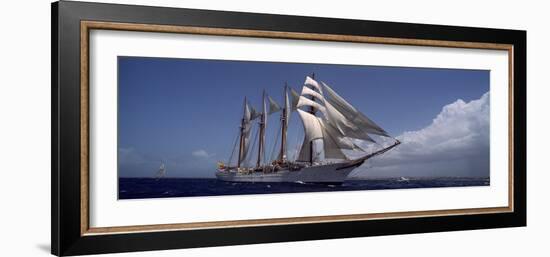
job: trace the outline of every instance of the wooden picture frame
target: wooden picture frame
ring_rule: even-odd
[[[526,226],[526,34],[524,31],[352,20],[244,13],[90,3],[61,1],[52,4],[52,250],[53,255],[71,255],[245,244],[429,232]],[[89,33],[92,29],[230,36],[260,38],[274,38],[325,41],[483,49],[496,49],[508,51],[509,82],[509,118],[508,149],[509,175],[508,206],[502,207],[403,212],[358,214],[243,220],[196,222],[183,222],[175,224],[103,227],[97,228],[89,225],[89,72]]]

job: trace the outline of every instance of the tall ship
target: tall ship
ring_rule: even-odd
[[[392,137],[383,129],[349,103],[324,82],[315,80],[315,75],[306,77],[300,93],[284,85],[283,104],[280,105],[263,91],[261,112],[252,107],[245,96],[243,107],[243,113],[238,136],[228,163],[219,162],[216,176],[219,180],[235,182],[285,182],[339,184],[343,183],[351,172],[369,159],[384,153],[399,145],[400,141]],[[266,157],[266,138],[267,116],[280,112],[280,128],[275,139],[280,146],[276,157],[272,159]],[[289,155],[287,137],[290,118],[294,112],[298,115],[302,123],[303,135],[302,144],[298,144],[291,159]],[[382,147],[373,139],[372,135],[385,137],[391,140],[390,145]],[[370,143],[378,145],[378,149],[368,152],[362,146]],[[254,124],[258,127],[256,135],[251,137]],[[252,163],[251,158],[255,154],[255,163]],[[238,149],[237,159],[233,158]],[[230,163],[236,159],[234,164]]]

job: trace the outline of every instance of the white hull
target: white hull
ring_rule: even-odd
[[[234,182],[292,182],[315,183],[342,183],[356,166],[349,166],[349,163],[335,163],[333,164],[310,166],[305,167],[298,171],[280,170],[279,171],[266,173],[262,172],[245,173],[221,171],[216,172],[217,179]]]

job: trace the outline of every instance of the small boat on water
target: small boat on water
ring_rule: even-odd
[[[274,100],[264,92],[262,96],[262,109],[260,113],[248,103],[246,96],[243,105],[243,113],[238,138],[238,155],[234,166],[219,161],[216,176],[219,180],[235,182],[284,182],[341,184],[354,169],[362,165],[366,160],[382,154],[399,145],[400,141],[390,136],[387,132],[345,100],[324,82],[315,80],[314,75],[306,77],[300,93],[285,85],[284,90],[282,107]],[[280,112],[280,129],[276,138],[280,138],[280,147],[278,155],[275,159],[269,160],[265,157],[267,115]],[[287,153],[287,131],[291,113],[297,113],[303,123],[304,137],[294,160],[289,160]],[[363,149],[358,142],[377,143],[370,135],[382,136],[391,139],[393,143],[370,153]],[[258,127],[258,136],[253,139],[258,141],[257,156],[255,165],[246,165],[253,153],[250,146],[251,136],[251,131],[256,120]],[[357,158],[349,158],[345,151],[356,153]],[[235,142],[229,163],[237,147],[237,140]]]
[[[164,177],[165,177],[166,173],[166,170],[164,162],[162,162],[155,176],[155,179],[158,180]]]

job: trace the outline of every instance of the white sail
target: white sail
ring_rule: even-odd
[[[284,118],[285,130],[283,135],[282,135],[285,139],[285,144],[281,146],[282,148],[282,156],[280,156],[280,159],[285,160],[287,157],[287,142],[286,144],[287,136],[287,130],[289,125],[291,113],[290,108],[290,102],[289,97],[287,91],[288,88],[285,84],[285,89],[284,98],[285,98],[284,105],[284,114],[283,112]]]
[[[245,102],[244,112],[243,119],[241,126],[242,132],[241,136],[243,137],[243,143],[241,152],[241,156],[238,158],[242,161],[241,162],[245,160],[247,158],[250,142],[250,134],[252,126],[251,121],[258,117],[259,116],[254,116],[256,112],[251,106],[249,106],[248,102]]]
[[[331,124],[341,132],[343,136],[374,142],[374,140],[368,135],[366,131],[362,130],[359,125],[350,120],[337,109],[324,97],[322,93],[317,92],[307,86],[303,86],[302,93],[297,105],[298,107],[305,106],[313,107],[321,111],[327,122]],[[309,77],[307,77],[305,83],[307,85],[319,85],[316,81]],[[313,97],[319,101],[317,102],[308,98],[309,97]],[[351,109],[355,110],[354,108],[342,99]],[[319,89],[315,86],[312,86],[316,89]]]
[[[287,127],[288,126],[290,119],[290,115],[291,113],[289,109],[290,109],[290,100],[287,92],[285,90],[285,92],[284,99],[285,97],[284,107],[286,111],[286,117],[284,117],[286,122]]]
[[[348,159],[342,150],[364,151],[354,143],[352,138],[366,141],[375,142],[368,133],[387,136],[387,133],[377,125],[359,112],[333,90],[324,83],[319,83],[310,77],[306,77],[300,96],[298,97],[297,108],[302,107],[312,108],[322,114],[322,118],[305,112],[298,110],[304,124],[313,123],[312,117],[317,118],[322,134],[319,138],[323,140],[323,146],[325,154],[325,158],[332,159]],[[312,133],[310,128],[304,126],[306,137],[300,153],[300,160],[306,160],[312,150],[308,146],[313,139],[306,135]],[[323,85],[328,96],[324,96],[322,88],[318,85]]]
[[[246,160],[249,151],[250,141],[251,124],[250,123],[248,124],[244,124],[243,131],[243,135],[242,133],[243,139],[243,144],[240,159],[242,161]]]
[[[363,130],[360,127],[349,120],[333,106],[330,102],[326,101],[325,104],[326,112],[328,117],[327,118],[328,122],[341,132],[343,136],[359,139],[367,141],[374,142],[374,140]]]
[[[308,107],[312,107],[316,110],[321,111],[324,116],[326,112],[325,107],[318,103],[306,97],[302,96],[300,96],[297,106],[298,107],[304,107],[304,106]]]
[[[389,137],[386,131],[385,131],[379,126],[362,113],[358,111],[350,104],[346,101],[340,96],[331,88],[325,83],[321,82],[325,90],[328,97],[324,98],[337,110],[347,119],[358,126],[363,132]]]
[[[165,165],[166,164],[162,163],[161,164],[158,171],[157,172],[156,176],[155,176],[157,180],[161,178],[165,177],[166,173],[166,170]]]
[[[305,142],[307,141],[302,142],[300,150],[296,159],[296,161],[303,162],[310,162],[310,161],[314,162],[318,161],[321,154],[321,153],[320,149],[324,151],[320,145],[324,141],[320,139],[316,139],[309,142]],[[311,157],[311,154],[313,154],[313,157]]]
[[[299,100],[300,96],[301,95],[292,88],[290,89],[291,93],[291,99],[292,97],[291,105],[291,109],[292,111],[296,111],[298,107],[297,107]]]
[[[304,85],[309,86],[313,88],[322,93],[322,91],[321,87],[318,82],[311,78],[312,77],[306,76],[306,81],[305,79]]]
[[[306,86],[303,86],[302,91],[302,96],[311,96],[322,101],[324,101],[324,97],[321,94]]]
[[[344,130],[356,130],[359,128],[352,122],[351,122],[341,113],[329,102],[325,100],[324,104],[327,112],[327,120],[328,120],[345,134]]]
[[[314,115],[299,109],[297,111],[302,121],[304,129],[304,140],[302,144],[302,147],[298,156],[298,160],[305,161],[309,161],[311,157],[311,152],[310,145],[312,142],[314,140],[323,138],[323,131],[320,123],[318,118]]]
[[[265,137],[266,139],[265,133],[267,125],[267,118],[268,112],[267,114],[266,96],[265,89],[262,95],[262,113],[260,117],[261,119],[260,123],[259,142],[258,146],[259,146],[257,162],[257,166],[259,166],[264,162],[266,161],[264,160],[265,154]]]
[[[324,137],[326,136],[330,136],[334,140],[336,145],[341,149],[356,150],[363,150],[356,146],[350,138],[346,137],[338,130],[331,124],[326,122],[325,120],[320,120],[321,123],[323,127]]]
[[[326,159],[348,159],[341,149],[348,148],[353,149],[353,144],[345,144],[345,139],[338,136],[338,133],[334,133],[337,131],[330,130],[330,124],[325,124],[321,118],[318,118],[322,128],[323,136],[323,141],[324,155]]]
[[[264,125],[265,126],[267,121],[267,117],[266,112],[267,114],[267,109],[266,100],[265,102],[266,95],[265,90],[264,90],[262,98],[262,114],[261,118]]]
[[[254,119],[252,117],[255,112],[256,112],[254,108],[251,105],[250,107],[248,101],[245,100],[244,112],[243,116],[244,122],[248,123],[249,122]]]
[[[319,110],[323,118],[298,110],[304,124],[309,123],[320,124],[321,135],[317,138],[323,139],[323,148],[325,159],[348,159],[341,149],[347,149],[354,150],[358,149],[350,139],[346,138],[345,131],[355,131],[358,129],[339,112],[326,101],[318,82],[307,76],[298,101],[297,107],[312,107],[316,110]],[[313,138],[306,136],[299,154],[299,159],[307,161],[311,154],[312,150],[310,145]],[[370,139],[367,134],[362,138]],[[304,126],[307,135],[308,129]],[[318,122],[312,121],[314,117]]]
[[[297,111],[302,121],[304,128],[306,141],[308,142],[315,139],[323,138],[322,128],[320,123],[318,119],[319,118],[314,115],[299,109]]]
[[[250,116],[249,120],[254,120],[261,116],[261,112],[258,112],[253,106],[249,106],[250,110]]]
[[[401,143],[396,139],[391,146],[350,159],[346,154],[352,151],[365,151],[355,144],[360,140],[374,142],[370,136],[372,134],[388,136],[386,132],[367,117],[358,111],[323,82],[318,82],[310,77],[306,77],[300,94],[291,88],[289,96],[286,83],[283,98],[283,102],[280,106],[275,100],[263,93],[262,100],[261,112],[256,111],[245,99],[243,117],[241,123],[239,157],[239,161],[236,167],[227,166],[222,163],[218,164],[217,178],[226,181],[253,182],[295,182],[300,181],[317,182],[342,183],[351,171],[362,164],[368,159],[387,152]],[[267,115],[281,111],[280,121],[281,127],[281,145],[277,160],[271,161],[265,158],[266,131]],[[303,124],[304,134],[303,142],[295,160],[291,161],[286,158],[287,150],[287,133],[291,112],[296,110]],[[258,137],[254,141],[258,140],[257,158],[256,167],[239,166],[244,162],[249,161],[252,150],[249,146],[251,129],[255,119],[258,119],[259,126]],[[165,172],[164,163],[159,170]],[[277,144],[273,144],[274,151]]]
[[[271,98],[271,96],[268,96],[269,106],[269,110],[268,114],[270,115],[277,112],[281,110],[281,108],[274,99]]]

